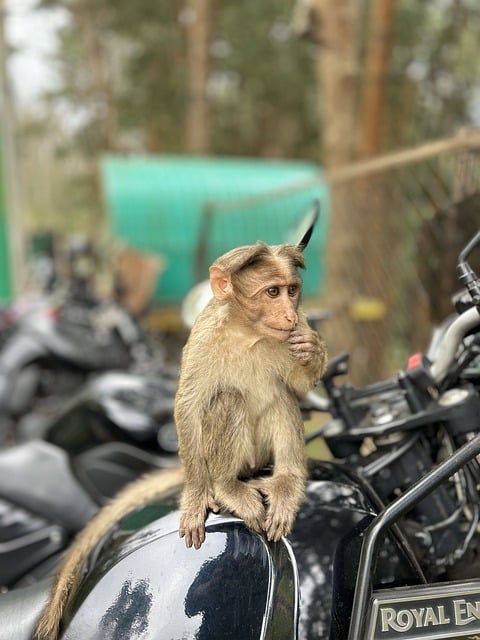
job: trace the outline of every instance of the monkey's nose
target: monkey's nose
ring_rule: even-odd
[[[285,318],[289,324],[290,324],[292,329],[295,328],[296,325],[298,321],[298,317],[296,313],[287,312],[286,314],[285,312]]]

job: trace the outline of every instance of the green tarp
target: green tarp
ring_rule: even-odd
[[[321,217],[306,253],[307,269],[303,277],[305,296],[316,296],[322,291],[324,276],[324,255],[329,209],[329,193],[318,166],[309,162],[250,159],[168,156],[142,157],[126,157],[106,156],[101,163],[104,196],[114,235],[133,249],[162,255],[167,265],[159,280],[155,296],[157,303],[179,303],[192,286],[208,276],[208,267],[219,255],[236,246],[254,243],[259,240],[273,244],[287,241],[292,228],[316,198],[321,202]]]

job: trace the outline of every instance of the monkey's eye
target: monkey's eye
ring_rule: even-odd
[[[274,287],[269,287],[266,291],[267,295],[272,298],[278,297],[278,296],[280,292],[279,287],[273,286]]]
[[[299,286],[295,284],[296,285],[289,285],[288,290],[288,292],[289,296],[293,297],[296,296],[299,290]]]

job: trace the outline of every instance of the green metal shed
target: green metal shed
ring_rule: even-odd
[[[166,261],[166,267],[158,282],[155,299],[160,304],[177,304],[193,285],[208,277],[208,267],[219,255],[236,246],[254,243],[259,240],[274,244],[287,241],[289,232],[316,198],[321,202],[321,217],[306,253],[307,271],[303,274],[305,296],[315,296],[321,292],[324,279],[324,249],[326,240],[329,209],[329,192],[318,166],[310,162],[208,157],[162,156],[145,157],[133,156],[105,156],[101,165],[105,202],[115,236],[134,249],[160,254]]]

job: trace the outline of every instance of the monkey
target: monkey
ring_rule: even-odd
[[[276,541],[289,533],[304,496],[306,469],[303,422],[297,396],[306,392],[320,379],[326,367],[327,353],[323,339],[309,327],[300,305],[302,281],[297,269],[306,267],[301,246],[257,244],[234,248],[216,260],[210,268],[210,281],[213,297],[195,321],[183,352],[174,412],[179,442],[179,454],[186,474],[181,498],[179,535],[184,538],[187,547],[200,548],[205,539],[205,521],[209,511],[226,510],[240,517],[251,530],[265,533],[269,540]],[[273,467],[271,475],[256,475],[269,464]]]
[[[124,516],[143,505],[182,490],[179,532],[188,546],[199,548],[205,538],[205,519],[209,510],[227,509],[241,517],[253,531],[265,531],[268,538],[276,540],[289,532],[304,495],[305,467],[303,425],[296,395],[308,391],[323,374],[327,358],[326,347],[320,336],[309,328],[300,306],[301,281],[297,268],[304,268],[303,246],[259,244],[234,249],[218,259],[210,269],[210,281],[214,297],[198,318],[184,349],[175,410],[183,468],[151,472],[127,486],[108,504],[104,506],[77,537],[64,558],[54,579],[49,599],[41,615],[34,634],[34,640],[57,640],[64,610],[79,584],[85,563],[98,542]],[[275,466],[271,476],[254,474],[270,463]]]
[[[48,601],[41,614],[33,636],[34,640],[57,640],[61,621],[65,608],[72,597],[80,581],[85,563],[97,544],[121,518],[145,504],[163,499],[180,491],[184,479],[183,469],[179,466],[171,469],[148,472],[144,477],[132,482],[126,487],[109,503],[100,510],[77,536],[61,563],[54,579]]]

